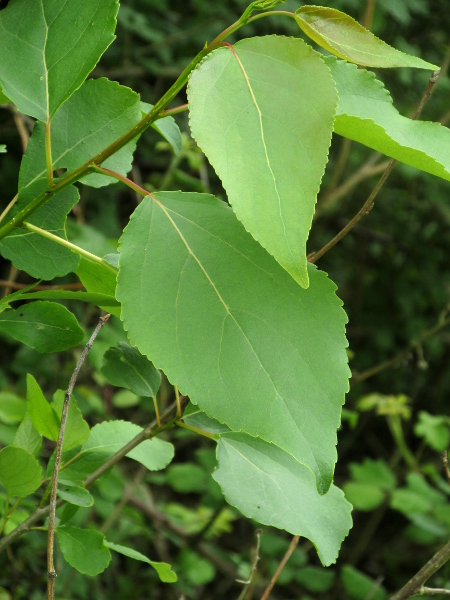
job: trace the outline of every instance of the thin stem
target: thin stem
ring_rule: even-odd
[[[293,552],[297,546],[299,542],[299,536],[297,535],[292,538],[292,540],[285,554],[277,568],[269,584],[262,595],[260,600],[268,600],[269,595],[276,583],[282,571]]]
[[[23,222],[22,226],[26,229],[41,236],[51,240],[62,246],[63,246],[93,262],[97,263],[108,269],[117,275],[117,269],[113,266],[103,259],[85,250],[58,236],[27,222]]]
[[[161,423],[160,418],[158,405],[156,396],[153,396],[153,402],[156,416],[157,424],[158,422],[158,427],[161,427]]]
[[[448,461],[448,452],[446,449],[442,454],[441,456],[447,480],[450,486],[450,473]]]
[[[252,584],[254,577],[257,571],[257,565],[259,561],[260,557],[259,553],[260,547],[260,543],[261,535],[262,531],[259,529],[255,531],[256,541],[256,546],[253,551],[253,558],[251,568],[250,575],[248,579],[245,583],[245,585],[238,599],[239,600],[245,600],[245,598],[249,589]]]
[[[388,164],[380,179],[357,214],[351,220],[334,238],[319,250],[308,255],[308,261],[314,263],[333,247],[358,224],[360,220],[366,216],[372,209],[374,204],[375,199],[397,162],[395,159],[391,159]],[[425,104],[431,94],[433,88],[438,78],[440,70],[433,72],[429,80],[427,87],[414,116],[412,120],[417,120],[420,115]]]
[[[406,583],[404,587],[391,597],[391,600],[406,600],[415,595],[420,594],[423,584],[437,571],[450,559],[450,541],[445,546],[434,555],[416,574]]]
[[[18,198],[18,194],[16,194],[16,196],[11,200],[7,206],[0,215],[0,223],[16,203]]]
[[[115,179],[120,181],[135,191],[143,196],[150,195],[150,192],[146,190],[132,181],[128,178],[112,170],[95,165],[94,167],[94,171],[103,175],[115,178]]]
[[[176,425],[187,430],[194,432],[210,439],[212,439],[216,441],[219,439],[219,436],[206,431],[191,425],[179,420],[176,420]]]
[[[362,25],[367,29],[370,30],[372,25],[373,18],[376,2],[376,0],[368,0],[367,3],[365,12]]]
[[[53,167],[51,147],[51,126],[50,121],[48,116],[45,126],[45,154],[46,162],[47,176],[48,188],[51,188],[53,184]]]
[[[180,106],[169,109],[163,110],[158,116],[158,118],[164,118],[164,117],[180,113],[188,110],[189,108],[188,103],[181,105]]]
[[[62,411],[60,428],[56,447],[55,460],[52,479],[49,509],[48,530],[47,565],[48,575],[48,600],[54,600],[54,586],[56,575],[53,559],[55,524],[57,497],[58,480],[61,461],[63,441],[71,398],[73,390],[81,368],[99,332],[111,316],[108,314],[101,317],[96,327],[78,360],[69,382],[65,396]]]
[[[182,416],[180,397],[179,391],[177,385],[175,385],[174,388],[176,401],[177,407],[177,416],[180,420]]]

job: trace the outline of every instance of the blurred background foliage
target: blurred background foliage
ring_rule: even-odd
[[[339,436],[336,480],[354,506],[354,527],[344,543],[336,567],[322,568],[310,543],[302,539],[280,577],[270,598],[288,600],[382,600],[408,580],[450,535],[450,490],[440,457],[450,443],[450,328],[442,326],[450,309],[450,183],[399,164],[385,184],[369,216],[318,263],[337,284],[349,318],[348,329],[350,364],[354,375]],[[239,598],[250,571],[255,555],[258,526],[227,506],[216,483],[209,477],[215,463],[213,443],[181,429],[166,434],[177,447],[176,459],[165,472],[150,474],[125,461],[94,485],[95,509],[79,509],[73,523],[96,526],[116,544],[133,537],[133,547],[153,558],[171,563],[180,577],[176,585],[161,584],[150,567],[115,554],[112,567],[94,579],[78,574],[57,556],[59,599],[125,600],[130,598],[175,599]],[[155,103],[196,53],[243,12],[248,0],[124,0],[118,16],[117,39],[94,70],[93,77],[109,77],[140,92],[144,101]],[[393,46],[443,66],[443,73],[421,117],[450,124],[450,79],[446,72],[450,57],[450,17],[447,0],[338,0],[326,4],[347,12]],[[319,248],[336,234],[361,207],[383,169],[386,158],[334,136],[309,243],[309,252]],[[139,142],[131,178],[150,190],[205,191],[226,199],[220,182],[190,137],[187,112],[176,116],[184,137],[179,156],[150,129]],[[78,353],[43,355],[1,337],[0,356],[0,444],[9,444],[23,415],[26,372],[32,373],[49,396],[66,386]],[[126,338],[119,320],[113,318],[97,339],[74,395],[89,423],[124,418],[143,425],[153,419],[153,407],[149,400],[109,386],[100,371],[106,349]],[[101,256],[114,251],[122,229],[138,201],[133,192],[119,184],[104,189],[82,188],[81,201],[71,215],[67,233],[73,242]],[[0,557],[0,600],[45,598],[45,534],[36,530],[23,537]],[[0,111],[0,144],[6,144],[8,152],[0,155],[1,211],[15,194],[24,140],[34,124],[5,105]],[[429,72],[409,69],[378,71],[402,115],[412,115],[427,85]],[[260,542],[258,570],[245,598],[259,598],[290,542],[289,535],[263,526]],[[243,37],[269,34],[302,35],[291,19],[263,19],[239,31],[230,41]],[[31,280],[2,260],[0,270],[3,291]],[[98,316],[94,308],[72,305],[82,325],[89,332]],[[446,566],[427,585],[450,588],[450,565]],[[7,525],[11,529],[34,509],[25,502]],[[163,381],[159,401],[163,406],[173,400],[173,388]],[[282,9],[295,10],[303,3],[288,0]],[[67,277],[53,283],[76,283],[76,278]],[[173,105],[187,101],[181,95]]]

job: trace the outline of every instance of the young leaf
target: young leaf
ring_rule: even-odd
[[[35,278],[49,280],[59,276],[63,276],[77,268],[80,260],[79,255],[51,240],[24,229],[16,229],[7,237],[0,241],[0,253],[11,261],[15,267],[26,272]],[[79,192],[74,186],[70,186],[54,197],[50,199],[48,203],[39,209],[29,218],[29,222],[66,240],[65,224],[67,215],[79,199]],[[19,208],[23,204],[19,202]]]
[[[121,341],[117,346],[108,350],[104,357],[105,363],[100,371],[112,385],[125,388],[131,390],[135,395],[146,397],[153,397],[157,394],[161,381],[161,374],[146,357],[141,354],[138,350]]]
[[[414,432],[417,436],[422,437],[427,444],[438,452],[442,452],[448,449],[450,442],[450,418],[445,415],[432,415],[425,411],[420,411],[418,415],[418,421],[414,428]]]
[[[6,145],[4,144],[0,144],[0,153],[5,153],[7,152]]]
[[[314,478],[310,470],[278,447],[242,433],[229,433],[221,436],[217,449],[218,468],[213,474],[213,478],[219,483],[228,502],[239,509],[244,515],[261,523],[284,529],[295,535],[300,535],[309,539],[317,549],[321,561],[326,566],[335,562],[341,544],[352,525],[351,506],[345,499],[342,491],[333,485],[326,494],[321,496],[317,491]]]
[[[31,374],[27,374],[27,394],[28,412],[34,426],[38,432],[49,440],[56,441],[58,438],[60,426],[60,420],[54,410],[46,400],[37,382]]]
[[[236,430],[242,430],[276,444],[312,469],[318,478],[318,486],[323,494],[330,487],[336,455],[336,434],[348,379],[345,331],[346,316],[335,293],[335,287],[326,274],[309,265],[310,288],[304,291],[245,230],[228,206],[209,195],[177,192],[163,192],[145,198],[135,211],[120,241],[120,263],[117,296],[122,305],[122,317],[130,341],[159,368],[196,404],[210,416]]]
[[[111,559],[110,551],[106,546],[104,536],[97,531],[69,526],[64,526],[57,529],[58,539],[62,554],[67,562],[78,571],[83,574],[93,576],[97,575],[105,570],[109,564]]]
[[[147,563],[155,569],[161,581],[165,583],[173,583],[177,581],[177,574],[171,569],[171,565],[167,563],[151,561],[151,560],[141,553],[133,549],[120,545],[115,544],[106,540],[105,541],[105,545],[110,549],[135,560],[141,561]]]
[[[208,55],[191,75],[188,88],[191,132],[222,180],[234,212],[253,237],[265,247],[302,287],[308,287],[306,244],[321,180],[327,160],[337,101],[335,85],[321,57],[300,39],[270,36],[243,40],[231,48],[221,48]]]
[[[334,132],[363,144],[409,165],[450,181],[450,130],[438,123],[412,120],[400,115],[393,105],[392,98],[381,82],[372,73],[328,56],[325,61],[329,67],[338,89],[339,101],[334,127]]]
[[[373,67],[411,67],[436,70],[438,67],[413,56],[405,54],[383,42],[348,15],[336,9],[310,5],[306,5],[298,9],[295,14],[296,21],[303,31],[307,35],[320,46],[329,52],[348,61],[361,65]]]
[[[181,132],[176,122],[173,117],[167,116],[152,123],[151,127],[157,131],[172,147],[175,155],[178,155],[181,149],[182,141]],[[141,106],[142,116],[145,116],[153,108],[152,104],[141,102]]]
[[[75,506],[88,507],[92,506],[94,503],[94,499],[90,493],[85,488],[73,486],[74,487],[68,487],[58,486],[58,496],[67,502]]]
[[[84,334],[74,315],[61,305],[54,303],[42,301],[37,301],[30,304],[24,305],[16,310],[8,310],[0,314],[0,330],[8,334],[16,340],[25,344],[42,353],[58,352],[72,347],[78,344],[83,340]]]
[[[27,413],[18,428],[15,436],[13,446],[24,449],[29,453],[35,456],[38,454],[42,443],[42,437],[34,426],[29,414]]]
[[[38,2],[30,2],[26,0],[13,0],[0,14],[0,80],[3,90],[17,106],[20,111],[44,122],[52,118],[59,107],[83,82],[98,61],[100,57],[113,40],[118,8],[118,0],[85,0],[81,3],[56,0],[42,0]]]
[[[77,405],[76,399],[72,397],[70,402],[66,425],[66,428],[63,443],[63,452],[67,451],[80,446],[86,442],[90,434],[90,429],[88,423],[84,420],[81,412]],[[52,408],[60,419],[61,417],[65,394],[65,392],[61,390],[57,390],[53,397]]]
[[[116,283],[116,275],[110,270],[101,264],[92,262],[82,257],[76,273],[82,283],[88,292],[107,295],[111,297],[115,297]],[[120,317],[120,304],[118,308],[111,306],[101,305],[101,309],[105,306],[105,310],[118,317]]]
[[[73,171],[114,141],[139,121],[141,116],[139,95],[131,90],[105,78],[88,80],[73,95],[58,112],[52,123],[51,130],[53,169],[67,168],[66,175]],[[19,173],[19,202],[25,204],[46,187],[45,138],[44,124],[36,123]],[[102,166],[126,175],[131,168],[132,158],[136,144],[134,140],[105,161]],[[93,174],[81,179],[83,183],[97,188],[117,181],[104,175]],[[80,115],[89,115],[89,118],[80,118]]]
[[[78,453],[76,458],[66,467],[61,469],[61,477],[65,480],[80,483],[86,476],[94,471],[104,463],[107,459],[124,446],[143,430],[140,426],[124,421],[110,421],[99,424],[92,428],[89,438]],[[142,464],[149,470],[160,470],[166,467],[171,461],[174,455],[174,450],[172,444],[158,438],[144,441],[125,456],[133,459]]]
[[[42,478],[42,470],[38,462],[35,457],[24,449],[12,446],[7,446],[0,451],[0,482],[5,488],[9,496],[16,496],[25,497],[33,493],[39,488]]]

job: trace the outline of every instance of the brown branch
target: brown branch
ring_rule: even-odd
[[[406,600],[415,595],[421,595],[422,587],[425,582],[450,559],[450,541],[445,546],[434,555],[419,572],[410,579],[406,585],[393,596],[392,595],[391,600]]]
[[[431,588],[423,586],[420,590],[420,594],[418,595],[432,595],[430,596],[439,595],[450,595],[450,589],[438,588]]]
[[[269,584],[262,595],[260,600],[268,600],[269,595],[276,583],[283,569],[293,552],[297,546],[299,541],[299,536],[297,535],[293,537],[291,542],[283,558],[277,568]]]
[[[448,452],[446,449],[442,454],[441,456],[444,468],[445,473],[449,484],[450,486],[450,473],[448,461]]]
[[[257,529],[255,532],[256,540],[256,545],[253,551],[253,558],[251,568],[250,575],[247,581],[243,582],[245,585],[238,599],[239,600],[245,600],[247,593],[252,585],[255,575],[257,571],[257,565],[259,561],[260,557],[259,552],[260,548],[261,530]]]
[[[343,229],[329,242],[319,250],[308,255],[308,261],[314,263],[333,247],[358,224],[360,220],[366,216],[372,209],[374,204],[375,199],[388,177],[390,173],[398,161],[391,159],[377,184],[368,197],[359,211]],[[441,71],[438,70],[433,72],[428,83],[427,88],[421,100],[414,116],[413,120],[417,120],[426,102],[430,96],[433,88]]]
[[[70,402],[73,390],[81,368],[100,330],[110,318],[110,313],[100,318],[99,322],[80,356],[70,379],[68,387],[65,396],[62,411],[60,428],[56,447],[55,460],[51,485],[51,490],[49,508],[48,531],[47,565],[48,575],[48,600],[54,600],[54,587],[56,575],[53,558],[54,543],[58,480],[61,461],[63,442],[67,420]]]

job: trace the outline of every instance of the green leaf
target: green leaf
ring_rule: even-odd
[[[0,153],[5,153],[7,152],[6,145],[4,144],[0,144]]]
[[[141,118],[139,95],[128,88],[103,78],[87,80],[58,112],[52,123],[51,130],[53,169],[66,168],[66,176],[98,153],[135,125]],[[41,123],[36,123],[19,173],[19,201],[25,204],[47,187],[45,155],[45,126]],[[133,154],[136,144],[135,139],[105,161],[101,165],[125,175],[131,168]],[[102,187],[117,181],[99,174],[92,174],[80,179],[81,182],[94,187]],[[89,115],[89,118],[80,118],[80,115]]]
[[[131,390],[135,395],[146,397],[155,397],[161,384],[161,374],[146,357],[141,354],[138,350],[123,342],[119,342],[117,346],[108,350],[104,357],[104,363],[101,372],[112,385],[125,388]]]
[[[393,48],[378,38],[348,15],[336,9],[310,5],[306,5],[298,9],[295,13],[296,21],[305,34],[320,46],[329,52],[345,60],[361,65],[376,67],[411,67],[435,70],[439,68],[419,58],[408,55]]]
[[[39,433],[48,439],[54,441],[58,440],[60,425],[60,420],[54,410],[46,400],[37,382],[31,374],[27,374],[27,396],[28,412],[34,426]]]
[[[4,94],[0,84],[0,105],[9,103],[11,102],[9,98]]]
[[[0,81],[4,91],[18,107],[19,111],[45,122],[48,117],[52,118],[59,107],[79,87],[96,64],[103,53],[113,40],[118,8],[118,0],[85,0],[81,3],[46,0],[31,3],[27,0],[13,0],[0,14]]]
[[[33,493],[39,488],[42,478],[42,470],[38,462],[35,457],[24,449],[12,446],[8,446],[0,450],[0,482],[5,488],[9,496],[16,496],[25,497]]]
[[[110,297],[115,297],[116,283],[116,276],[111,270],[100,264],[92,262],[82,257],[79,265],[76,271],[77,275],[84,286],[89,293],[102,294],[106,295]],[[120,318],[120,306],[117,308],[110,306],[100,305],[101,308],[105,307],[106,311]]]
[[[25,416],[27,409],[26,401],[21,397],[9,391],[5,391],[0,393],[0,421],[6,424],[16,425],[16,424],[20,423]]]
[[[110,550],[106,547],[104,536],[97,531],[69,526],[64,526],[57,529],[58,540],[63,555],[66,561],[79,572],[86,575],[94,576],[104,571],[109,565],[111,559]]]
[[[167,116],[152,123],[151,126],[154,129],[170,144],[176,156],[180,153],[182,144],[181,132],[176,122],[173,117]],[[145,102],[141,102],[141,109],[143,118],[152,109],[154,105]]]
[[[84,332],[80,327],[74,315],[61,305],[54,303],[42,301],[38,301],[25,305],[16,310],[8,310],[0,314],[0,330],[8,334],[16,340],[25,344],[41,353],[59,352],[77,345],[84,339]]]
[[[191,75],[188,88],[191,133],[206,155],[222,181],[233,209],[246,228],[303,287],[308,287],[306,244],[321,180],[327,160],[337,101],[335,85],[321,57],[300,39],[270,36],[244,40],[236,44],[233,51],[223,47],[208,55]]]
[[[17,447],[25,450],[29,453],[35,456],[38,454],[42,443],[42,437],[33,425],[30,415],[27,412],[22,422],[19,426],[16,432],[13,445]]]
[[[217,449],[218,468],[213,474],[214,479],[219,483],[228,502],[239,509],[244,515],[266,525],[270,525],[307,538],[313,543],[323,564],[327,566],[335,562],[342,542],[352,525],[351,514],[351,506],[345,499],[341,490],[333,485],[325,495],[320,495],[317,491],[314,478],[310,470],[298,462],[290,455],[274,445],[241,433],[230,433],[221,436]]]
[[[296,581],[303,587],[304,587],[309,591],[318,593],[322,592],[322,593],[330,590],[334,583],[336,575],[332,570],[318,567],[308,566],[297,571],[295,577]]]
[[[450,418],[443,415],[432,415],[424,411],[420,411],[418,417],[418,421],[414,427],[414,431],[416,435],[423,438],[429,446],[438,452],[442,452],[448,449],[450,442]]]
[[[177,192],[163,192],[145,198],[134,213],[120,241],[120,266],[117,296],[122,305],[122,318],[131,343],[136,346],[206,413],[235,430],[241,430],[274,443],[311,468],[317,476],[319,489],[324,493],[331,483],[336,454],[336,431],[340,421],[340,411],[348,385],[348,374],[345,332],[346,317],[331,281],[313,266],[309,267],[310,289],[304,291],[257,242],[246,232],[229,207],[212,196]]]
[[[0,250],[2,255],[13,263],[15,267],[26,272],[33,277],[46,280],[50,280],[58,276],[63,276],[77,268],[80,260],[79,255],[53,241],[24,229],[16,229],[7,237],[0,241]],[[62,238],[67,239],[65,225],[67,215],[79,199],[79,192],[74,186],[70,186],[54,197],[49,200],[47,204],[43,206],[30,216],[29,222]],[[23,206],[19,201],[19,207]]]
[[[221,434],[230,431],[230,428],[216,420],[210,417],[190,402],[183,414],[183,421],[188,424],[213,434]]]
[[[21,300],[35,300],[39,299],[58,300],[75,300],[94,304],[98,306],[102,305],[106,307],[119,307],[120,305],[116,299],[112,296],[101,294],[77,291],[57,290],[47,290],[45,291],[41,291],[23,294],[14,299],[14,301]]]
[[[80,446],[86,442],[90,434],[90,429],[88,423],[84,420],[81,412],[74,397],[72,396],[69,407],[63,443],[63,452],[67,451]],[[52,407],[56,413],[59,419],[61,419],[62,411],[64,402],[65,392],[61,390],[57,390],[53,397]]]
[[[380,583],[370,578],[357,569],[350,565],[344,565],[341,570],[341,580],[345,590],[348,593],[349,597],[355,600],[366,600],[369,598],[372,600],[384,600],[387,598],[387,594],[384,588],[380,586]]]
[[[88,507],[92,506],[94,503],[94,499],[90,493],[85,488],[79,487],[69,487],[65,488],[59,485],[58,490],[58,496],[67,502],[75,506]]]
[[[343,485],[343,489],[346,498],[352,505],[355,508],[362,511],[371,511],[378,507],[383,501],[385,497],[385,494],[382,489],[375,485],[367,483],[362,483],[350,481]]]
[[[155,569],[161,581],[165,583],[173,583],[177,581],[177,575],[171,568],[170,564],[162,562],[156,562],[149,559],[144,555],[136,550],[109,542],[105,540],[105,545],[110,549],[135,560],[141,561],[147,563]]]
[[[394,474],[387,464],[382,460],[376,460],[366,459],[361,463],[350,463],[350,470],[354,480],[360,483],[375,485],[380,488],[387,491],[395,489],[396,483],[396,479]]]
[[[104,463],[107,459],[124,446],[143,430],[140,426],[124,421],[110,421],[101,423],[93,427],[89,438],[77,454],[77,458],[66,467],[61,469],[61,478],[68,481],[81,482],[86,476],[94,471]],[[174,450],[172,444],[158,438],[146,440],[129,452],[126,456],[133,459],[142,464],[148,469],[153,471],[165,468],[171,461],[174,455]]]
[[[334,127],[335,132],[372,148],[409,165],[450,181],[450,130],[438,123],[411,120],[399,114],[393,105],[391,96],[380,81],[372,73],[331,57],[325,59],[338,88],[339,102]]]

